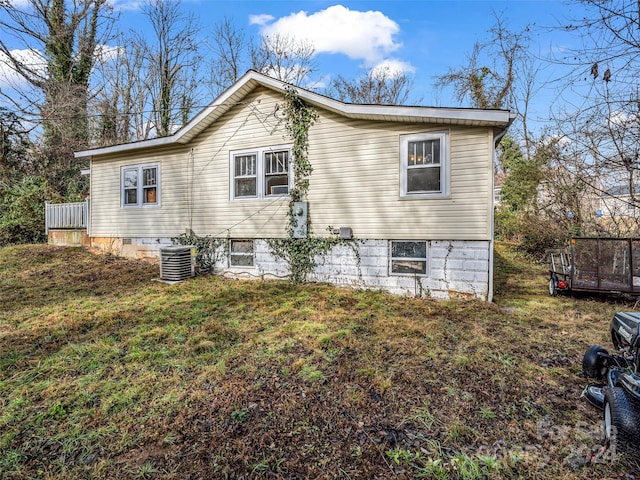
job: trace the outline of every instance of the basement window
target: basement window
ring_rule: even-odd
[[[427,276],[427,265],[428,259],[427,254],[428,246],[426,241],[392,241],[390,246],[391,254],[390,266],[391,274],[401,275],[406,274]]]
[[[253,240],[231,240],[230,249],[230,266],[235,267],[254,267],[254,244]]]

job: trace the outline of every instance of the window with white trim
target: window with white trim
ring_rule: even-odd
[[[288,195],[290,190],[292,177],[291,148],[287,146],[275,146],[241,151],[231,152],[230,170],[231,174],[230,182],[231,186],[230,199],[258,199]]]
[[[417,198],[440,197],[448,195],[449,182],[448,175],[449,170],[448,141],[448,132],[433,132],[427,133],[404,135],[400,135],[400,197],[405,198]]]
[[[234,189],[236,197],[255,197],[257,193],[257,176],[256,153],[251,154],[241,155],[234,156]]]
[[[122,167],[121,172],[121,201],[123,207],[155,206],[159,205],[160,194],[159,189],[159,164],[145,164]]]
[[[427,276],[428,254],[428,245],[426,241],[390,241],[390,270],[391,274],[406,274]]]
[[[230,257],[230,266],[237,267],[254,267],[254,244],[253,240],[230,240],[230,249],[229,253]]]

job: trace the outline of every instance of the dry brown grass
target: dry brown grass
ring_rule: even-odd
[[[172,287],[153,281],[158,266],[89,254],[83,250],[36,246],[0,249],[0,470],[2,478],[333,478],[356,479],[389,478],[624,478],[626,470],[621,463],[586,461],[589,450],[600,442],[598,413],[579,399],[585,380],[580,373],[581,355],[590,343],[607,344],[607,325],[614,312],[632,307],[620,299],[547,297],[545,270],[501,245],[497,253],[496,303],[456,300],[441,302],[392,296],[381,292],[345,290],[325,285],[294,286],[282,281],[236,281],[203,276]]]

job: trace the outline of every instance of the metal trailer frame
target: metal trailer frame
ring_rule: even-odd
[[[554,296],[561,292],[576,291],[627,294],[640,294],[640,238],[577,237],[571,238],[569,248],[548,250],[549,260],[549,294]]]

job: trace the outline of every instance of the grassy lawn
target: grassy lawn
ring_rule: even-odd
[[[208,479],[213,478],[461,479],[490,478],[582,479],[626,477],[621,462],[587,461],[589,452],[601,442],[598,412],[578,398],[586,381],[581,375],[580,359],[587,346],[596,342],[609,347],[608,324],[615,311],[631,309],[633,305],[611,299],[548,297],[545,268],[518,256],[506,245],[498,245],[495,304],[461,300],[439,301],[398,297],[379,292],[341,289],[325,285],[293,286],[283,281],[243,281],[204,276],[172,286],[153,281],[159,267],[109,256],[95,256],[83,250],[45,246],[25,246],[0,249],[0,478]]]

